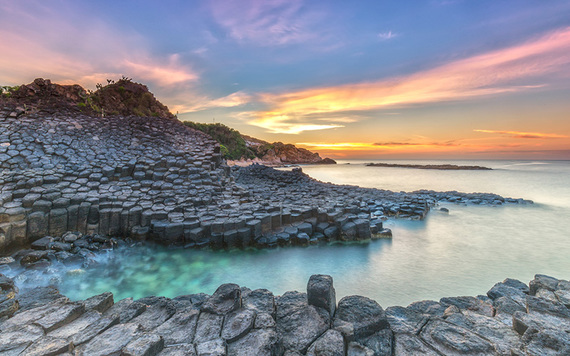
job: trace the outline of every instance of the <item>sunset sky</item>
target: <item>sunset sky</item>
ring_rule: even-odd
[[[20,85],[40,76],[61,84],[80,84],[93,90],[96,84],[126,76],[145,85],[182,120],[223,123],[253,137],[297,144],[333,158],[423,158],[570,159],[570,1],[427,0],[423,1],[250,0],[206,1],[55,1],[0,0],[0,85]]]

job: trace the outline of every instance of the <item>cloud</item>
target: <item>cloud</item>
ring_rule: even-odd
[[[461,146],[461,144],[452,141],[448,142],[444,142],[440,143],[436,142],[428,143],[420,143],[398,142],[375,143],[372,145],[376,146],[391,147],[396,146],[423,146],[446,147]]]
[[[153,54],[146,40],[137,33],[115,27],[99,19],[84,16],[81,9],[71,5],[57,11],[42,2],[30,1],[0,2],[0,39],[0,78],[11,84],[21,84],[22,78],[32,79],[37,76],[43,76],[62,83],[76,83],[93,88],[97,82],[103,82],[107,79],[119,78],[123,75],[144,81],[151,86],[165,87],[175,85],[187,85],[198,80],[198,73],[188,66],[181,63],[180,59],[176,54],[164,55]]]
[[[394,38],[400,35],[394,33],[390,30],[390,31],[380,33],[376,36],[382,41],[386,41]]]
[[[544,75],[555,74],[568,76],[570,60],[570,26],[550,33],[522,44],[458,60],[427,70],[404,76],[368,82],[347,84],[338,86],[314,88],[279,94],[261,94],[260,99],[269,109],[249,114],[253,117],[249,123],[275,133],[290,133],[290,126],[303,124],[309,127],[317,117],[324,119],[331,115],[339,116],[341,112],[373,110],[447,101],[470,99],[485,96],[525,91],[541,88],[545,85],[537,81]],[[337,126],[332,125],[321,125],[321,130]]]
[[[487,130],[475,129],[474,132],[488,133],[506,135],[510,136],[511,138],[532,139],[550,139],[567,138],[570,136],[565,135],[553,134],[543,133],[529,132],[509,131]]]
[[[182,104],[173,106],[173,110],[179,111],[180,113],[184,113],[193,112],[216,108],[226,108],[235,107],[247,104],[252,100],[252,96],[243,92],[239,91],[220,98],[214,99],[206,97],[196,97],[192,98],[193,102],[192,104]]]
[[[314,13],[310,13],[305,10],[302,0],[218,0],[211,1],[212,13],[214,18],[221,26],[227,30],[230,37],[242,43],[251,43],[261,45],[283,45],[303,42],[317,38],[315,27],[319,16]]]

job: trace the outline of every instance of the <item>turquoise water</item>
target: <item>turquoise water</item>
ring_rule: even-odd
[[[360,294],[375,299],[383,306],[406,305],[413,301],[451,296],[484,294],[494,283],[508,277],[528,282],[535,273],[551,274],[559,278],[570,279],[570,161],[536,162],[508,161],[444,161],[443,163],[489,166],[493,171],[441,171],[398,168],[364,167],[363,162],[351,161],[349,165],[342,161],[336,166],[304,166],[303,171],[319,180],[401,191],[412,191],[417,189],[454,190],[468,192],[486,192],[535,200],[535,205],[513,205],[494,207],[448,205],[449,215],[433,210],[424,221],[389,220],[385,225],[393,229],[393,240],[378,240],[367,243],[323,245],[304,248],[296,247],[268,250],[222,251],[201,251],[143,247],[119,251],[101,256],[101,267],[74,273],[63,273],[51,279],[59,281],[62,292],[73,299],[80,299],[105,291],[113,291],[116,299],[154,295],[173,296],[200,292],[211,293],[222,283],[231,282],[251,288],[266,288],[277,294],[290,290],[304,291],[309,276],[316,273],[331,274],[334,279],[338,299],[345,295]],[[435,164],[439,161],[389,161],[405,163]]]

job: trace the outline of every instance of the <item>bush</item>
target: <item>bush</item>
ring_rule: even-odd
[[[191,122],[184,122],[185,125],[203,132],[207,134],[220,143],[222,156],[227,159],[235,160],[243,158],[254,158],[255,154],[250,149],[246,147],[245,141],[241,135],[240,132],[225,125],[219,123],[213,124],[207,124]]]

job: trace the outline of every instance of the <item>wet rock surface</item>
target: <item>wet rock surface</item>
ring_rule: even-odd
[[[489,298],[459,297],[443,298],[439,301],[421,301],[406,307],[391,307],[384,310],[377,302],[364,297],[352,296],[341,298],[332,315],[329,305],[335,298],[328,298],[324,308],[321,300],[310,297],[318,286],[318,295],[329,295],[333,288],[331,276],[315,275],[308,284],[307,293],[289,292],[276,298],[267,290],[251,290],[231,284],[222,285],[212,296],[190,295],[178,298],[148,297],[136,301],[125,299],[114,303],[109,292],[81,301],[72,301],[53,291],[50,299],[39,293],[36,304],[27,301],[28,309],[15,308],[14,312],[0,318],[0,353],[10,355],[290,355],[406,355],[414,354],[437,355],[567,355],[570,351],[570,309],[559,300],[541,297],[540,289],[549,288],[554,293],[568,290],[568,281],[538,274],[531,284],[540,288],[529,288],[520,281],[509,279],[497,284],[488,292]],[[524,303],[523,310],[514,311],[510,319],[501,316],[511,310],[500,311],[496,306],[504,304],[504,298],[513,298]],[[136,317],[124,318],[124,310],[137,303],[145,306]],[[15,301],[34,298],[14,289],[8,298]],[[14,283],[8,278],[0,274],[0,285],[8,291]],[[504,295],[497,294],[505,286],[521,292]],[[475,298],[486,303],[483,309]]]

